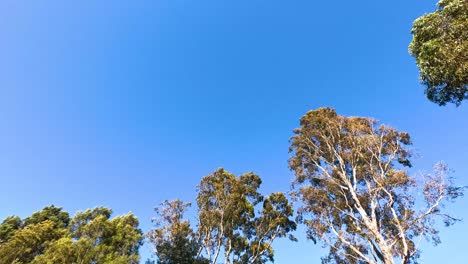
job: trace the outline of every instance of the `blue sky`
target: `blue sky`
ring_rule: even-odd
[[[257,172],[264,180],[264,193],[288,190],[293,174],[287,170],[288,140],[305,111],[323,106],[333,106],[340,114],[371,116],[411,134],[415,149],[419,154],[414,163],[417,170],[430,170],[435,162],[443,160],[454,170],[459,183],[467,186],[468,109],[465,102],[461,107],[439,107],[425,100],[414,61],[407,53],[412,20],[435,9],[435,1],[306,1],[226,0],[78,1],[45,1],[3,0],[0,6],[0,218],[13,214],[25,216],[52,203],[72,212],[100,205],[113,208],[117,215],[131,211],[138,216],[144,231],[151,227],[152,208],[164,200],[178,198],[192,202],[196,194],[195,187],[201,178],[221,166],[237,174],[249,171]],[[435,248],[423,245],[423,263],[462,262],[468,228],[467,220],[449,229],[442,230],[442,244]],[[319,263],[324,251],[297,232],[300,243],[276,242],[276,263]],[[460,217],[468,219],[468,199],[464,198],[447,209]]]

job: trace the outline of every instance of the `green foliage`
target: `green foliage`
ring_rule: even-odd
[[[292,208],[284,194],[276,193],[266,197],[259,193],[258,190],[262,182],[259,176],[250,172],[237,177],[221,168],[209,175],[204,177],[198,187],[197,203],[198,207],[198,221],[197,230],[193,231],[188,220],[183,220],[183,214],[189,205],[177,200],[163,203],[158,209],[157,228],[151,231],[149,235],[154,246],[160,263],[219,263],[219,259],[223,258],[225,263],[239,264],[243,263],[262,264],[273,260],[274,252],[271,244],[275,239],[287,236],[291,239],[296,239],[289,233],[296,229],[296,223],[289,218],[294,214]],[[180,259],[184,255],[184,260]]]
[[[5,232],[7,239],[0,244],[0,263],[32,264],[89,263],[135,264],[139,262],[138,250],[142,240],[142,234],[138,227],[138,219],[131,214],[110,218],[112,211],[106,208],[89,209],[83,212],[79,212],[70,220],[68,214],[60,208],[51,206],[33,214],[22,222],[19,218],[9,217],[0,225],[0,230],[17,230],[13,232]]]
[[[183,236],[176,236],[170,241],[165,241],[157,246],[156,249],[158,257],[157,264],[201,264],[208,263],[208,260],[201,257],[197,257],[198,249],[196,242],[187,238]]]
[[[67,212],[62,211],[62,208],[53,206],[48,206],[44,208],[40,211],[34,213],[30,216],[25,219],[24,220],[24,226],[41,223],[42,222],[48,220],[52,221],[56,227],[60,228],[63,227],[67,227],[70,220],[69,215]]]
[[[426,94],[428,99],[440,105],[444,105],[447,103],[454,103],[458,105],[464,100],[468,98],[468,0],[443,0],[438,3],[438,9],[434,12],[423,16],[415,20],[412,31],[413,39],[409,47],[410,53],[416,58],[416,62],[420,70],[420,78],[426,87]]]
[[[21,227],[22,223],[21,219],[17,216],[8,216],[0,225],[0,244],[10,239],[19,228]]]
[[[62,207],[48,206],[42,210],[34,213],[22,221],[17,217],[7,217],[0,227],[0,263],[29,263],[37,256],[43,254],[47,247],[66,233],[65,229],[69,221],[69,214],[62,211]]]
[[[60,238],[65,232],[65,229],[55,228],[55,222],[48,220],[46,220],[40,223],[28,225],[28,226],[15,232],[11,239],[4,243],[0,244],[0,263],[30,263],[37,256],[43,254],[47,247],[54,241]]]

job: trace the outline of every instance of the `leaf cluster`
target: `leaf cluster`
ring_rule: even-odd
[[[426,94],[428,99],[440,105],[444,105],[447,103],[454,103],[458,105],[464,100],[468,98],[468,1],[464,0],[443,0],[438,2],[438,9],[434,12],[423,16],[415,20],[412,29],[413,39],[409,46],[409,51],[415,58],[420,71],[420,78],[426,87]]]

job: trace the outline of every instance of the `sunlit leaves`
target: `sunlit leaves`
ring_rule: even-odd
[[[426,87],[426,94],[428,99],[440,105],[444,105],[448,103],[454,103],[458,105],[468,97],[468,1],[464,0],[443,0],[438,3],[438,9],[434,12],[423,16],[415,20],[412,31],[413,39],[409,47],[410,52],[415,58],[420,71],[420,78]]]

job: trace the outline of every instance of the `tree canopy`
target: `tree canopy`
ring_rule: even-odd
[[[236,264],[247,263],[258,264],[273,261],[274,254],[272,243],[275,239],[287,236],[294,241],[294,238],[290,234],[297,226],[291,218],[294,212],[284,193],[274,193],[266,197],[259,193],[258,190],[262,182],[259,176],[250,172],[237,177],[221,168],[209,175],[204,177],[198,187],[197,203],[198,207],[198,222],[195,230],[190,226],[190,222],[183,219],[183,213],[189,205],[177,200],[163,203],[161,208],[156,209],[159,215],[156,228],[150,232],[149,236],[153,244],[160,263],[218,263],[222,259],[224,264]],[[165,252],[178,252],[177,257],[184,256],[184,262],[176,262],[175,256],[171,257]]]
[[[410,52],[415,58],[420,71],[420,78],[422,82],[426,87],[426,94],[428,99],[440,105],[444,105],[448,103],[454,103],[458,105],[468,97],[468,1],[464,0],[442,0],[438,2],[438,9],[434,12],[423,16],[415,20],[412,29],[413,39],[409,47]]]
[[[49,206],[22,220],[18,217],[7,217],[0,226],[0,263],[30,264],[83,263],[119,263],[126,264],[139,262],[138,250],[142,240],[142,234],[138,227],[138,219],[131,214],[110,218],[112,210],[101,207],[87,210],[83,212],[78,212],[73,218],[69,218],[69,214],[58,207]]]
[[[430,238],[436,244],[440,242],[434,221],[441,218],[446,225],[452,225],[456,219],[442,211],[443,202],[450,201],[462,195],[462,188],[453,186],[445,165],[441,164],[436,165],[434,174],[410,176],[405,168],[411,166],[410,158],[411,154],[407,146],[411,144],[409,134],[381,124],[371,118],[359,117],[345,117],[338,115],[332,108],[321,108],[310,112],[301,118],[300,127],[294,130],[290,149],[292,155],[288,163],[296,175],[294,182],[296,194],[302,204],[299,210],[299,221],[307,225],[309,238],[323,241],[329,248],[329,255],[323,259],[324,263],[386,263],[411,263],[418,259],[418,242],[420,238]],[[414,196],[418,193],[422,193],[424,197],[420,201]],[[425,205],[418,209],[419,204]]]

